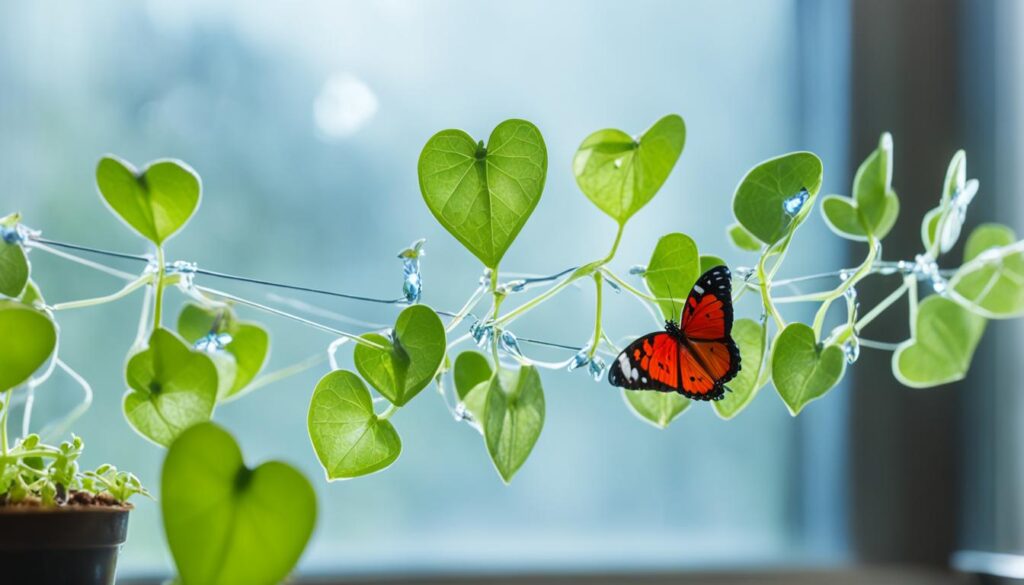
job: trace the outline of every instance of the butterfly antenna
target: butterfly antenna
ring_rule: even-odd
[[[670,301],[672,306],[672,316],[675,317],[678,313],[675,304],[675,298],[671,288],[671,285],[669,281],[666,281],[666,284],[668,287],[670,297]],[[675,321],[675,319],[670,319],[671,321]]]

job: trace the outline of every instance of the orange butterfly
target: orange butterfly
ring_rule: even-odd
[[[621,352],[609,370],[609,383],[630,390],[654,390],[664,392],[676,392],[692,399],[703,400],[717,400],[723,397],[726,383],[734,378],[740,369],[740,353],[731,335],[733,316],[730,270],[724,266],[717,266],[704,273],[697,281],[690,293],[682,312],[679,326],[673,321],[666,321],[665,332],[655,332],[642,336]]]

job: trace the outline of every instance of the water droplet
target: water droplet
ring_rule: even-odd
[[[843,350],[847,363],[852,365],[859,358],[860,352],[860,346],[858,338],[856,336],[852,336],[849,340],[844,343]]]
[[[224,349],[226,345],[230,343],[233,339],[231,335],[225,332],[223,333],[211,332],[206,335],[198,339],[193,345],[196,350],[208,353],[213,353]]]
[[[456,421],[462,421],[473,422],[473,418],[470,412],[466,406],[463,402],[457,403],[453,412],[453,415]]]
[[[638,264],[632,266],[629,270],[629,275],[644,276],[648,267]]]
[[[838,274],[839,279],[843,282],[847,281],[854,274],[854,270],[841,269]]]
[[[499,345],[502,350],[509,354],[521,357],[522,353],[516,337],[510,330],[503,330],[499,338]]]
[[[801,188],[801,190],[783,201],[783,208],[786,213],[791,216],[795,216],[800,211],[810,195],[806,188]]]
[[[582,367],[590,363],[590,361],[587,348],[583,348],[577,353],[567,367],[568,371],[572,371]]]
[[[614,160],[614,166],[617,170],[621,168],[623,163],[623,158],[619,158]]]
[[[478,347],[485,347],[491,341],[493,334],[493,326],[484,323],[478,320],[471,325],[470,329],[470,333]]]
[[[594,358],[590,360],[589,367],[589,373],[593,376],[594,380],[599,382],[603,379],[607,366],[603,359],[598,356],[594,356]]]
[[[739,266],[734,269],[734,274],[741,280],[745,282],[749,280],[755,272],[755,268],[743,266]]]
[[[521,292],[526,289],[527,281],[524,279],[517,279],[506,283],[501,287],[502,291],[507,294],[512,293],[516,293]]]
[[[490,268],[485,268],[481,276],[478,281],[479,285],[482,287],[489,287],[492,273]]]
[[[845,290],[843,294],[846,299],[851,302],[856,302],[857,296],[857,291],[855,287],[851,286],[851,287]]]
[[[426,239],[420,239],[413,243],[410,247],[403,250],[398,254],[398,258],[402,259],[403,263],[403,294],[406,300],[410,304],[416,304],[420,299],[422,291],[422,280],[420,270],[420,259],[425,253],[423,246]]]

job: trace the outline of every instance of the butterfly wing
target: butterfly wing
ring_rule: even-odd
[[[722,395],[725,383],[733,379],[740,369],[740,353],[731,336],[733,320],[731,277],[729,269],[724,266],[717,266],[704,273],[691,290],[681,315],[680,328],[683,344],[692,360],[681,360],[683,385],[691,381],[697,390],[703,390],[709,381],[712,387],[704,392],[708,397],[717,399]]]
[[[679,354],[681,346],[677,339],[666,332],[662,331],[644,335],[632,343],[620,353],[609,369],[608,379],[611,384],[631,390],[656,390],[665,392],[679,391],[681,387]]]

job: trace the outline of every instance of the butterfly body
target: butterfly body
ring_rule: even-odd
[[[608,380],[611,384],[630,390],[649,390],[665,392],[676,392],[692,399],[703,400],[718,400],[724,395],[726,383],[735,377],[740,368],[740,353],[731,336],[733,316],[730,272],[726,266],[718,266],[707,271],[697,281],[684,304],[678,325],[672,321],[666,322],[665,330],[644,335],[629,345],[617,358],[609,370]]]

